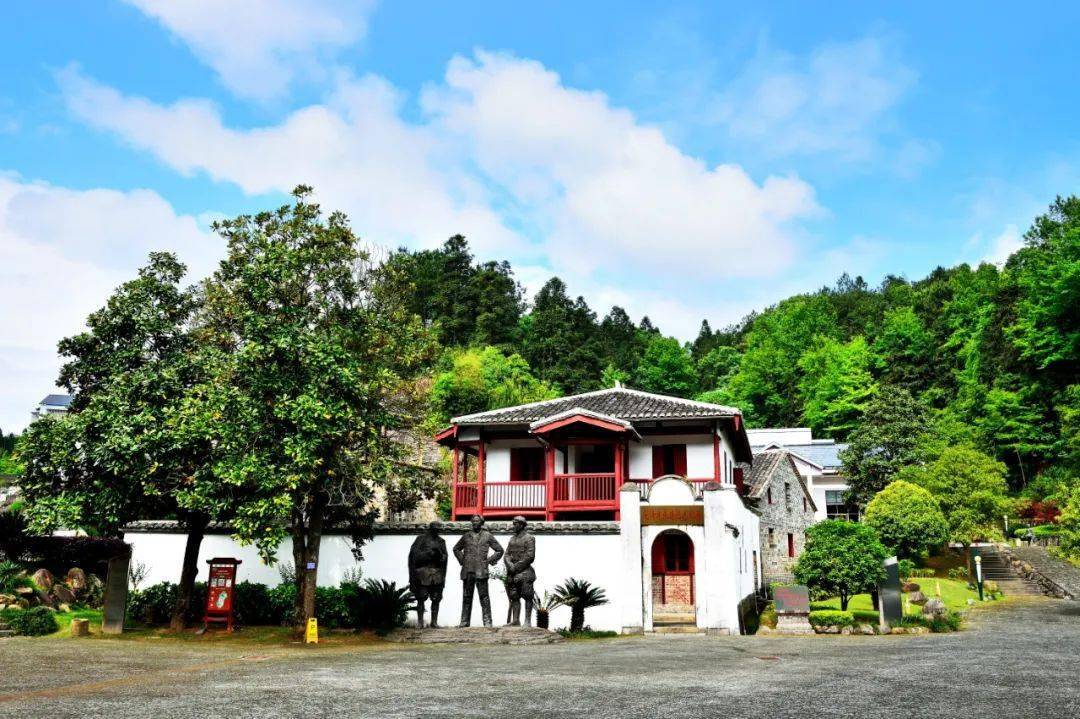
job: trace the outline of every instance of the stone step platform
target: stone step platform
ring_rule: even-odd
[[[455,627],[425,628],[407,627],[398,629],[388,634],[385,639],[392,642],[427,644],[476,644],[527,645],[550,644],[563,642],[564,638],[556,632],[534,627],[496,627],[490,628],[482,627]]]
[[[678,613],[672,612],[665,612],[661,613],[653,613],[653,625],[681,625],[688,624],[692,625],[696,624],[696,615],[692,612],[682,612]]]
[[[654,623],[652,634],[704,634],[705,630],[698,627],[692,624],[675,624],[659,625]]]

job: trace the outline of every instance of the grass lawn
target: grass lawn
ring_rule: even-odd
[[[967,608],[967,602],[969,598],[978,601],[978,592],[967,588],[966,582],[941,578],[914,578],[913,581],[919,584],[923,594],[930,598],[936,597],[940,586],[940,595],[950,611],[959,611]],[[869,594],[860,594],[851,598],[848,607],[848,611],[873,611],[873,605]],[[826,600],[812,603],[812,609],[840,609],[840,597],[833,597]],[[917,615],[921,613],[921,607],[905,603],[908,614]]]

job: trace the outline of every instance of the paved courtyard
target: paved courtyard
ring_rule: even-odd
[[[11,639],[0,641],[0,717],[152,717],[430,717],[734,717],[989,717],[1080,716],[1080,602],[1031,598],[983,609],[964,632],[947,635],[880,637],[727,637],[672,636],[571,642],[543,647],[377,645],[354,647],[269,648],[254,646],[211,647],[193,642]]]

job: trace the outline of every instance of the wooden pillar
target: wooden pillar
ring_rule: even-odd
[[[555,447],[551,444],[545,445],[545,475],[546,495],[545,502],[546,506],[545,519],[551,522],[554,518],[554,513],[551,509],[554,495],[555,453]]]
[[[625,471],[624,444],[621,439],[613,442],[614,465],[615,475],[614,481],[615,489],[615,507],[614,518],[617,522],[620,518],[619,497],[619,493],[625,481]]]
[[[457,497],[458,493],[457,486],[459,482],[459,464],[460,460],[459,453],[459,449],[455,443],[452,453],[452,508],[451,519],[455,521],[458,517]]]
[[[485,464],[486,456],[486,446],[482,438],[478,443],[477,474],[477,495],[478,513],[483,515],[484,503],[484,487],[486,480],[486,468]]]
[[[714,425],[713,438],[714,470],[714,480],[720,484],[723,480],[721,466],[720,439],[717,433],[716,427]]]

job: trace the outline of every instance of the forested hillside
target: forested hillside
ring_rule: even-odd
[[[750,426],[810,425],[818,435],[850,440],[857,428],[868,434],[867,409],[874,418],[915,433],[898,462],[938,460],[946,447],[960,447],[1004,464],[1010,485],[1040,499],[1077,474],[1080,451],[1080,198],[1058,199],[1025,235],[1025,245],[1001,268],[988,264],[939,268],[917,281],[890,275],[877,287],[843,274],[833,286],[789,298],[729,327],[714,329],[705,320],[695,341],[684,344],[668,336],[647,317],[631,318],[621,307],[613,307],[602,317],[580,297],[572,298],[561,280],[553,277],[527,305],[509,263],[476,263],[464,238],[456,235],[437,250],[395,252],[389,262],[413,282],[412,309],[433,327],[445,350],[433,377],[433,425],[456,414],[611,386],[618,379],[636,388],[735,405],[742,409]]]

